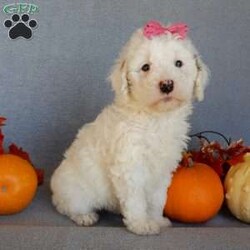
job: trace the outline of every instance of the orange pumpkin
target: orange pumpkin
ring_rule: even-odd
[[[204,222],[210,219],[217,214],[222,205],[224,198],[223,186],[220,179],[214,170],[210,167],[204,164],[200,163],[193,163],[193,166],[180,166],[174,174],[173,177],[172,182],[167,192],[167,201],[164,210],[164,214],[170,218],[183,222],[196,223]]]
[[[0,215],[14,214],[21,211],[29,205],[33,198],[36,192],[37,188],[37,176],[35,171],[32,165],[27,161],[17,156],[9,154],[0,155]]]

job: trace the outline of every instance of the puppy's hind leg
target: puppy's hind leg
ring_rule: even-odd
[[[75,223],[81,226],[90,226],[96,223],[99,219],[99,215],[95,211],[94,207],[95,207],[93,195],[88,188],[83,186],[76,182],[70,175],[70,171],[62,171],[58,170],[52,177],[51,181],[52,197],[52,201],[56,208],[61,214],[66,215],[72,219]]]
[[[99,216],[92,207],[87,205],[88,202],[84,202],[83,200],[83,196],[79,196],[79,197],[75,196],[76,192],[76,190],[73,196],[67,196],[59,197],[61,196],[55,193],[54,193],[52,197],[52,201],[56,208],[61,214],[66,215],[78,225],[81,226],[90,226],[94,224],[98,221],[99,217]]]

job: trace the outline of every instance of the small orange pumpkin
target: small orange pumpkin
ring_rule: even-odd
[[[197,223],[204,222],[210,219],[217,214],[222,205],[224,199],[224,195],[223,186],[220,179],[214,170],[210,167],[204,164],[200,163],[193,163],[192,166],[185,166],[181,165],[173,175],[172,182],[167,192],[167,201],[164,210],[164,214],[170,218],[183,222],[193,223]]]
[[[14,214],[21,211],[29,205],[33,198],[36,192],[37,188],[37,182],[38,182],[36,173],[32,165],[27,161],[17,156],[10,154],[4,154],[0,156],[0,215]]]

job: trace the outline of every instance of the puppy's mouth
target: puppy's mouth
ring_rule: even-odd
[[[170,102],[174,100],[174,97],[170,96],[166,96],[162,98],[159,100],[167,103],[168,102]]]
[[[170,105],[174,104],[178,106],[182,104],[180,103],[183,103],[183,99],[182,101],[181,99],[170,95],[171,96],[165,96],[161,98],[160,98],[154,102],[153,101],[152,106],[156,106],[160,104],[161,103],[163,103],[167,105],[170,104]]]
[[[182,101],[182,100],[176,97],[172,96],[165,96],[158,101],[160,102],[169,103],[170,102],[174,102],[181,103]]]

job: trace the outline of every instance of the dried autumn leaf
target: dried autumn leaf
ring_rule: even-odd
[[[9,153],[20,157],[26,160],[32,165],[33,165],[30,158],[29,154],[20,147],[19,147],[13,143],[9,147]],[[37,175],[38,181],[38,185],[42,185],[44,181],[44,171],[43,169],[39,169],[35,168],[36,173]]]
[[[35,168],[35,169],[37,176],[38,181],[38,185],[42,185],[44,181],[44,170],[43,169],[39,169]]]
[[[224,151],[221,147],[221,145],[217,142],[210,142],[204,141],[204,143],[202,143],[200,148],[199,151],[192,151],[193,159],[196,162],[198,162],[206,164],[212,167],[217,173],[221,178],[223,175],[223,165],[225,161],[224,158]]]
[[[31,160],[30,159],[29,154],[20,147],[19,148],[16,144],[12,143],[9,147],[9,153],[20,157],[26,160],[30,163],[32,164]]]
[[[244,155],[248,152],[250,152],[250,147],[244,145],[244,143],[242,139],[239,140],[230,144],[227,150],[228,158],[227,162],[231,165],[236,165],[236,164],[244,161]]]
[[[0,117],[0,127],[6,125],[4,123],[6,120],[6,118],[2,117]]]
[[[0,128],[0,155],[4,153],[3,140],[4,142],[4,134],[3,136],[2,132]]]
[[[4,152],[4,145],[3,147],[4,136],[2,132],[1,127],[5,125],[4,123],[6,120],[6,118],[2,117],[0,117],[0,154],[3,154]]]
[[[227,146],[222,146],[219,142],[215,141],[211,142],[204,136],[203,137],[203,132],[196,134],[194,136],[198,137],[200,141],[200,146],[199,150],[195,150],[191,151],[194,161],[204,163],[212,167],[218,174],[223,179],[231,166],[243,161],[244,154],[250,151],[250,147],[244,145],[244,143],[242,139],[232,142],[225,137],[225,136],[220,133],[215,132],[215,134],[220,135],[226,140]],[[210,133],[213,131],[209,131]]]
[[[19,147],[14,143],[9,146],[9,154],[12,154],[20,157],[26,160],[32,165],[33,165],[30,158],[29,154],[20,147]],[[4,136],[2,132],[1,127],[5,125],[6,118],[2,117],[0,117],[0,155],[3,154],[4,154],[4,145],[3,147]],[[34,168],[36,172],[38,180],[38,185],[39,185],[43,184],[44,178],[44,170],[42,169],[38,169]]]

